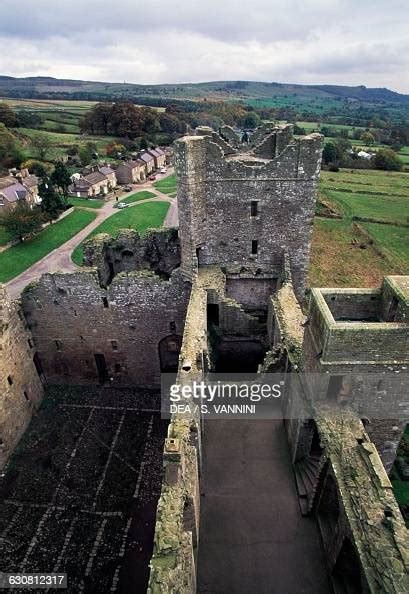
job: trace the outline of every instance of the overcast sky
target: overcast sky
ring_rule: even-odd
[[[61,78],[139,83],[194,82],[217,80],[254,80],[301,83],[358,84],[391,88],[409,94],[409,0],[168,0],[69,0],[0,0],[0,74],[16,76],[48,75]]]

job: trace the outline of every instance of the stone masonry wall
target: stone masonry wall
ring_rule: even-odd
[[[182,247],[182,269],[192,269],[196,255],[199,266],[218,265],[227,269],[245,267],[266,271],[280,268],[284,251],[288,251],[296,294],[302,296],[308,267],[312,226],[315,207],[316,185],[318,179],[321,155],[321,136],[314,134],[298,140],[293,140],[273,159],[259,159],[248,154],[240,153],[226,157],[222,149],[208,136],[183,138],[176,143],[176,171],[178,178],[178,202],[181,225],[180,232]]]
[[[169,280],[164,280],[149,271],[144,271],[118,274],[107,289],[100,286],[96,269],[90,269],[70,274],[45,274],[37,284],[26,289],[22,297],[24,312],[33,334],[46,377],[51,383],[93,384],[99,380],[95,354],[104,355],[108,377],[117,385],[151,386],[159,383],[161,369],[158,343],[167,337],[176,337],[171,342],[174,349],[178,342],[177,338],[182,336],[187,305],[190,292],[190,283],[183,278],[180,270],[174,271]]]
[[[33,360],[36,349],[32,335],[25,327],[24,317],[21,312],[18,304],[10,301],[5,289],[0,286],[0,469],[4,465],[27,426],[34,412],[39,405],[43,395],[43,386],[35,367]]]
[[[129,272],[137,270],[151,270],[160,276],[168,278],[173,270],[180,266],[180,245],[177,229],[171,228],[156,230],[149,230],[141,237],[136,230],[125,229],[120,231],[116,239],[106,234],[100,234],[87,241],[84,246],[84,265],[97,268],[101,285],[107,286],[115,275],[121,272]]]

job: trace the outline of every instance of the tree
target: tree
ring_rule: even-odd
[[[249,112],[245,117],[243,123],[244,128],[254,128],[258,127],[261,123],[261,119],[259,115],[255,112]]]
[[[336,163],[338,160],[338,153],[336,147],[333,142],[327,142],[324,147],[322,157],[324,164]]]
[[[9,128],[17,126],[17,116],[9,105],[3,101],[0,104],[0,123],[2,123]]]
[[[118,157],[123,155],[126,151],[126,147],[122,144],[116,142],[112,142],[106,146],[106,155],[109,157],[114,158],[118,158]]]
[[[51,176],[51,183],[58,188],[63,195],[66,196],[68,192],[68,188],[71,182],[69,171],[63,162],[60,161],[56,163],[55,168]]]
[[[389,149],[379,149],[374,158],[374,164],[376,169],[388,170],[393,171],[400,171],[402,168],[402,162],[393,150]]]
[[[97,146],[95,143],[91,142],[87,142],[83,147],[81,147],[78,154],[82,165],[85,166],[89,165],[92,161],[93,160],[93,156],[97,151]]]
[[[145,138],[143,137],[142,136],[140,143],[140,147],[143,151],[144,150],[148,149],[148,144]]]
[[[360,139],[365,145],[370,145],[374,144],[375,140],[375,139],[372,133],[368,131],[366,131],[361,134]]]
[[[20,165],[24,158],[22,150],[16,138],[10,130],[2,123],[0,123],[0,168],[8,169],[7,168]]]
[[[49,137],[45,134],[36,134],[31,140],[31,144],[38,159],[42,160],[46,160],[47,155],[48,155],[52,145]]]
[[[41,204],[41,208],[47,218],[50,222],[58,217],[61,211],[63,211],[66,205],[65,199],[60,195],[56,191],[50,179],[44,178],[42,182],[39,187],[39,194],[42,200]]]
[[[19,200],[14,208],[8,209],[0,214],[0,222],[13,239],[23,241],[26,236],[36,233],[40,230],[43,220],[41,210],[35,206],[32,210],[25,200]]]

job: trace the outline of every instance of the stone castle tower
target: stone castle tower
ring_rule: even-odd
[[[243,278],[270,278],[270,290],[274,291],[282,270],[284,253],[288,253],[295,290],[300,297],[303,293],[309,261],[312,225],[321,157],[321,135],[315,134],[300,138],[293,138],[293,125],[276,126],[267,125],[257,130],[249,142],[243,143],[231,128],[225,127],[220,135],[207,128],[199,128],[196,136],[188,136],[176,142],[175,166],[178,179],[178,200],[183,271],[190,277],[198,267],[216,265],[226,269],[227,274],[239,275]]]

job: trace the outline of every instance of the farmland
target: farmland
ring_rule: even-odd
[[[321,171],[318,208],[314,224],[311,265],[309,279],[310,285],[323,286],[330,284],[337,286],[378,286],[385,274],[409,274],[409,174],[403,173],[357,170],[342,170],[338,173]]]

